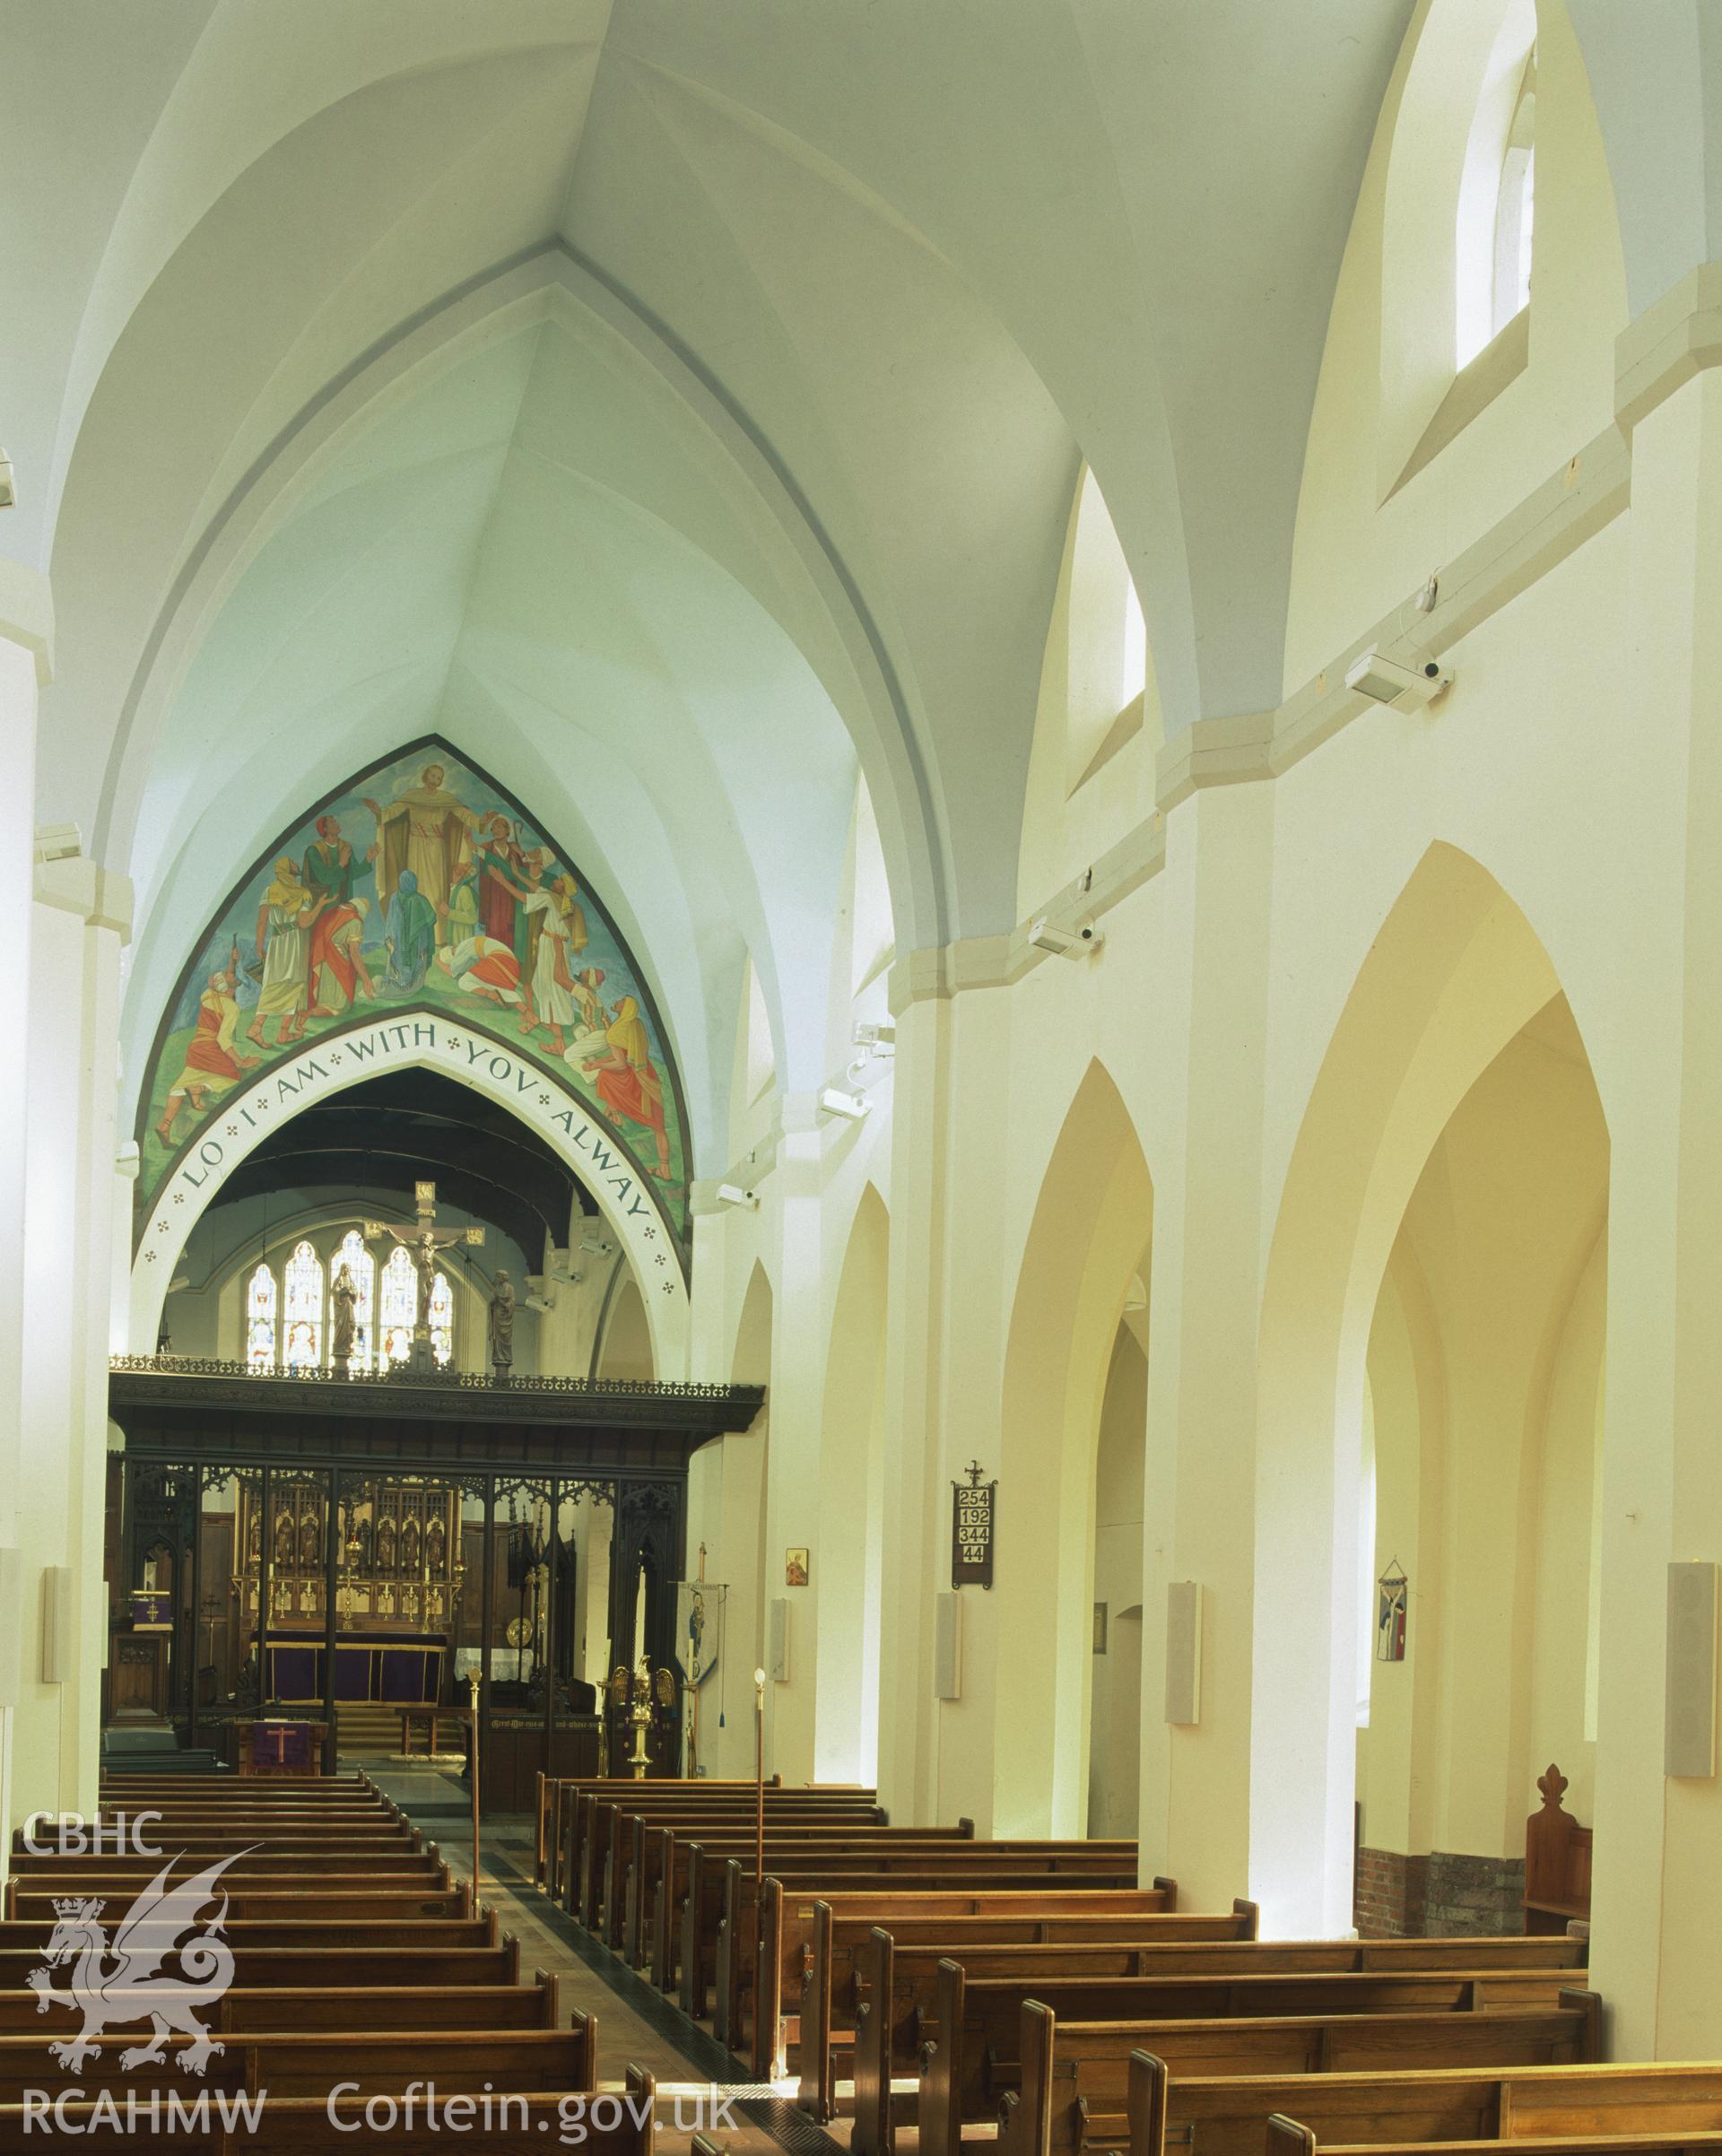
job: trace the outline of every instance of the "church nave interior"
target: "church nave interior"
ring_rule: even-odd
[[[1661,2147],[1722,2131],[1716,2051],[1722,1246],[1722,790],[1710,543],[1722,543],[1720,59],[1706,0],[1239,0],[1194,11],[1157,0],[0,0],[12,118],[0,150],[0,899],[16,956],[0,1124],[0,1948],[94,1967],[65,1910],[134,1882],[26,1846],[26,1823],[160,1798],[190,1852],[234,1860],[232,1926],[318,1924],[313,2032],[352,2039],[396,2101],[384,1991],[410,1991],[430,2030],[509,2032],[512,2090],[613,2095],[663,2034],[867,2156],[953,2156],[996,2125],[1004,2156],[1244,2156],[1518,2136]],[[237,1928],[232,2034],[268,2021],[292,1940]],[[24,1964],[0,1970],[0,2146],[31,2031]],[[307,1908],[307,1840],[344,1881],[378,1840],[385,1881]]]

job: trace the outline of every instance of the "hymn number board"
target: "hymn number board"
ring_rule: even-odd
[[[953,1481],[952,1587],[976,1585],[990,1590],[992,1585],[996,1482],[980,1482],[981,1471],[977,1461],[969,1469],[967,1484]]]

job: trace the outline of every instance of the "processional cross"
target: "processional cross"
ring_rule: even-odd
[[[436,1186],[433,1180],[415,1181],[416,1225],[411,1231],[383,1221],[366,1220],[362,1232],[367,1242],[378,1241],[387,1233],[413,1253],[417,1279],[416,1309],[411,1354],[407,1367],[415,1374],[431,1373],[436,1367],[429,1320],[438,1259],[448,1249],[459,1244],[480,1246],[485,1241],[483,1225],[439,1230],[436,1226]]]

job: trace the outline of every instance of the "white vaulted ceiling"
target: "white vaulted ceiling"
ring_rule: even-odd
[[[134,1072],[185,950],[239,871],[308,800],[392,745],[434,729],[495,771],[583,861],[654,975],[686,1074],[704,1172],[713,1165],[747,953],[760,971],[786,1084],[820,1082],[832,916],[857,769],[873,794],[902,948],[1007,927],[1041,650],[1074,479],[1085,457],[1103,488],[1144,602],[1169,726],[1276,700],[1292,521],[1320,341],[1365,147],[1411,0],[127,0],[5,1],[11,126],[0,145],[0,429],[22,488],[0,546],[51,574],[59,642],[39,761],[40,815],[77,820],[93,849],[138,879],[141,929],[126,1007]]]

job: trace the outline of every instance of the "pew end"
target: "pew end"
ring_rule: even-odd
[[[1587,1987],[1561,1988],[1557,1994],[1557,2004],[1561,2008],[1579,2013],[1584,2016],[1579,2057],[1584,2063],[1601,2063],[1605,2057],[1603,2026],[1603,2001],[1600,1994]]]
[[[577,2009],[572,2013],[570,2027],[579,2046],[580,2086],[585,2089],[597,2088],[598,2039],[596,2016]]]
[[[1163,2059],[1145,2050],[1136,2049],[1129,2055],[1126,2112],[1128,2121],[1130,2156],[1164,2156],[1169,2073]]]
[[[1243,1926],[1242,1937],[1253,1943],[1259,1938],[1259,1907],[1254,1900],[1233,1897],[1232,1912],[1239,1917]]]
[[[1175,1879],[1162,1875],[1153,1875],[1151,1882],[1152,1887],[1163,1894],[1163,1909],[1169,1913],[1175,1912],[1178,1906],[1178,1888]]]
[[[1316,2156],[1317,2140],[1312,2132],[1282,2114],[1273,2114],[1267,2122],[1265,2145],[1266,2156]]]
[[[633,2134],[633,2156],[652,2156],[657,2128],[656,2111],[657,2091],[656,2075],[648,2069],[631,2062],[625,2068],[624,2087],[627,2102],[624,2107],[624,2126],[637,2120]]]

